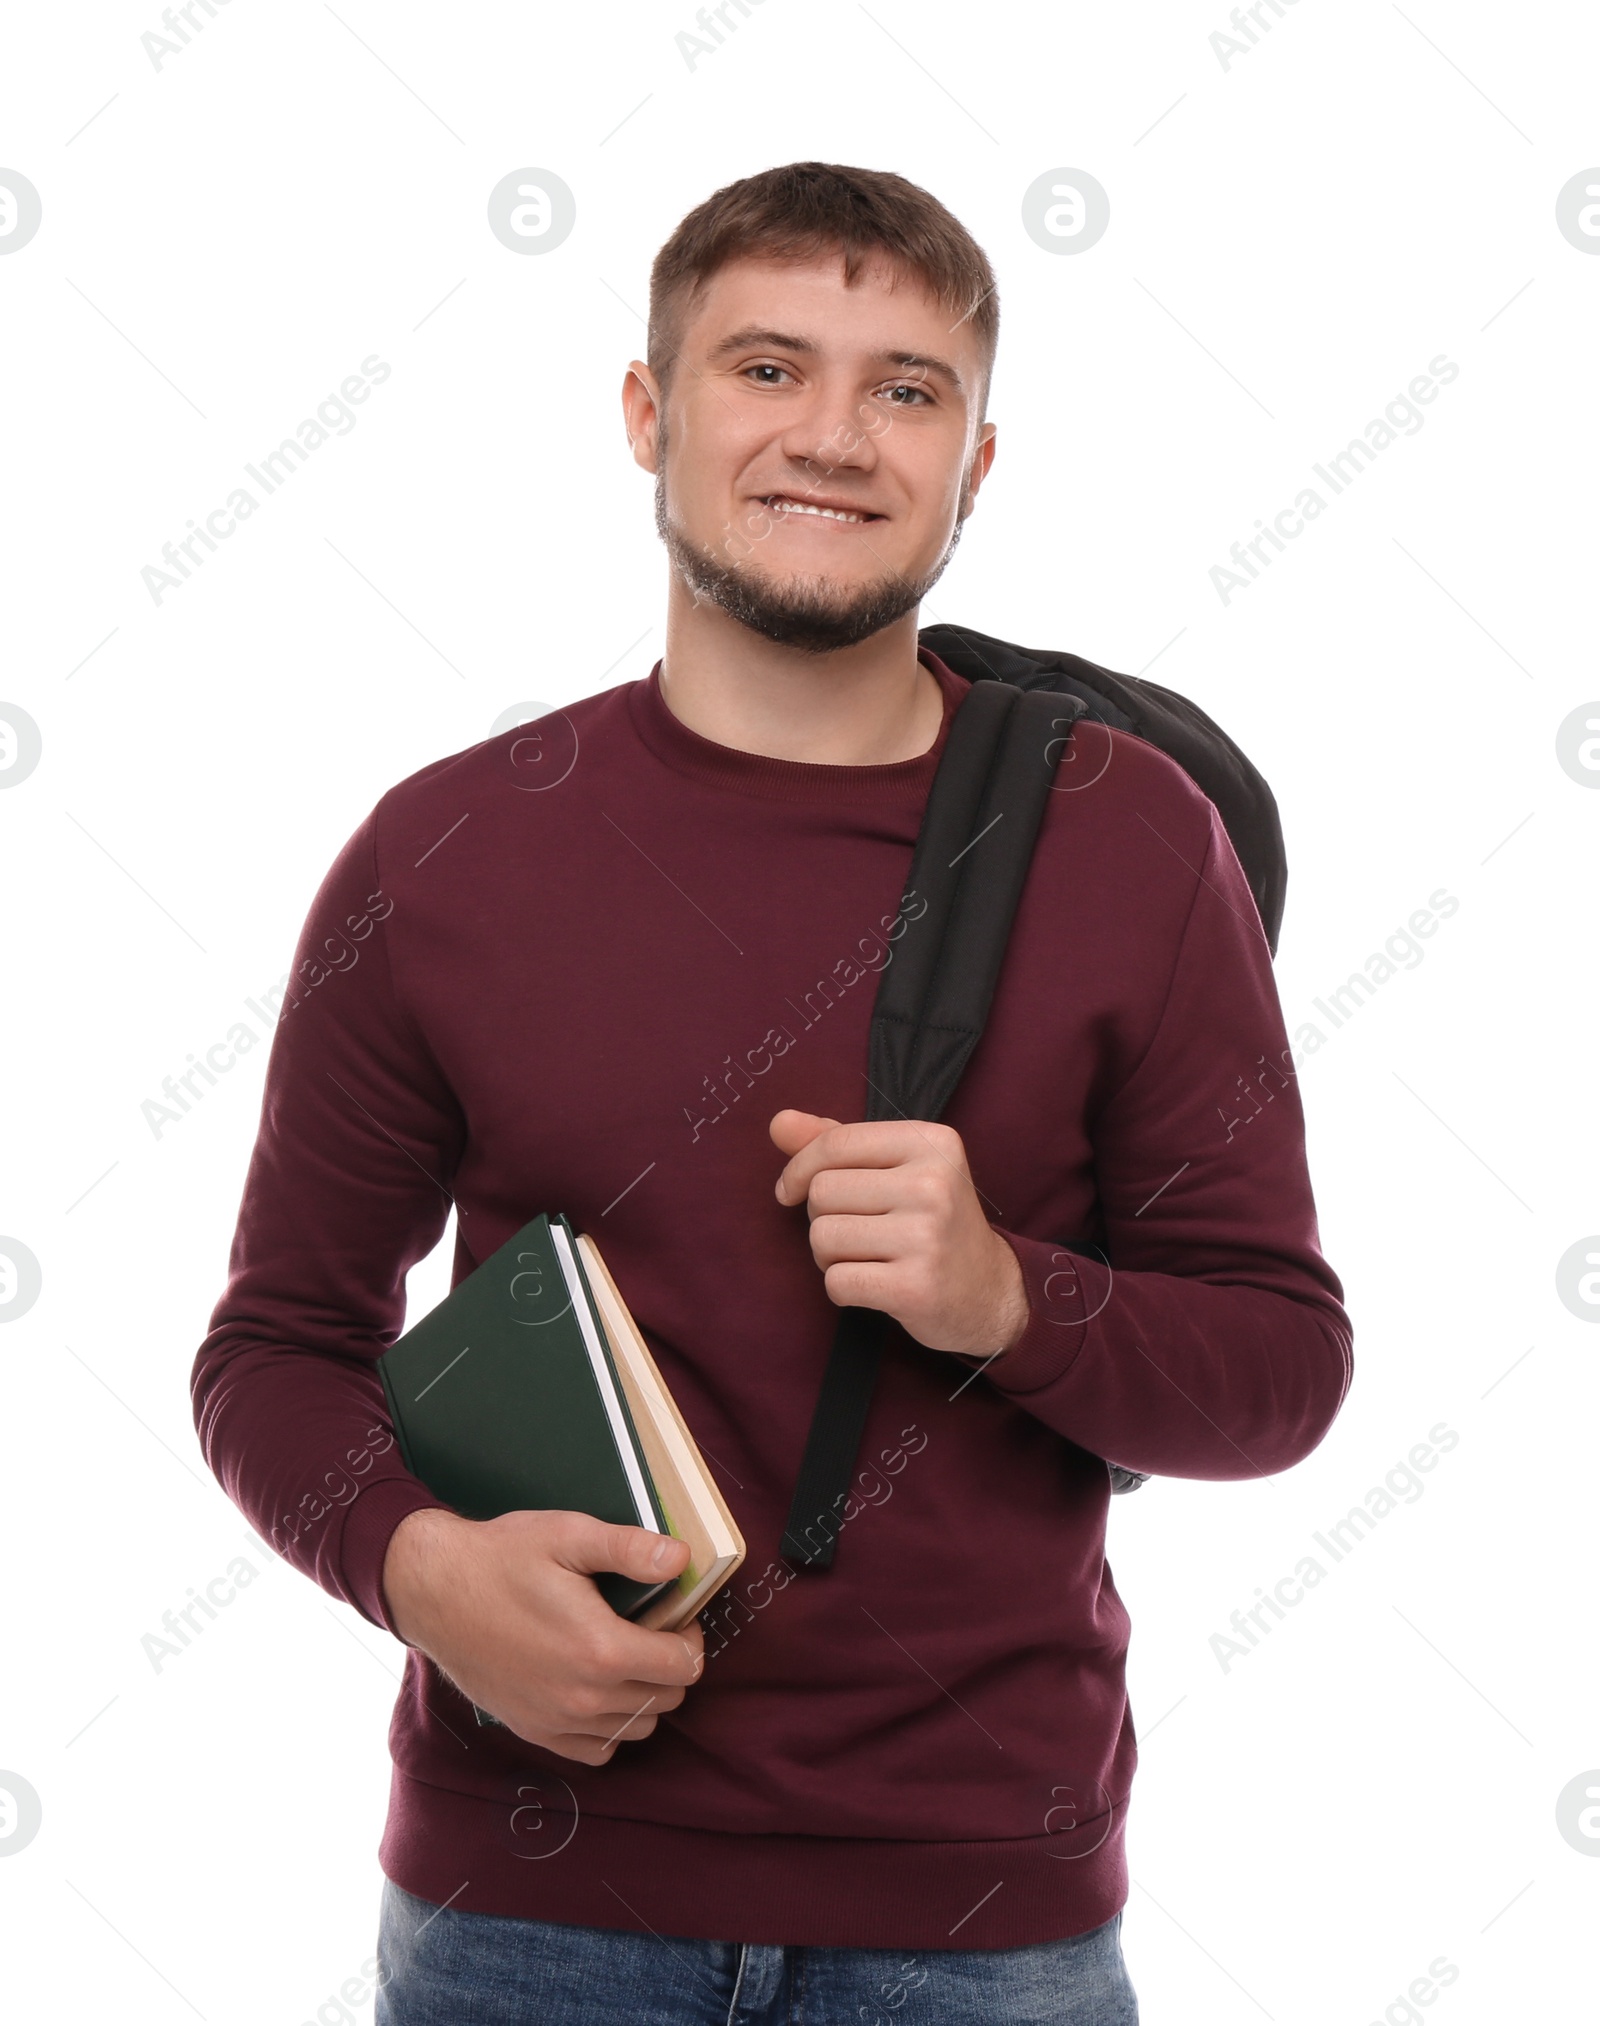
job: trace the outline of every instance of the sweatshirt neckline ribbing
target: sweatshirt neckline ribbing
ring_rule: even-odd
[[[924,753],[899,762],[853,765],[805,762],[757,754],[713,742],[690,728],[674,715],[661,692],[659,659],[647,677],[630,684],[628,699],[635,728],[650,752],[677,772],[716,785],[770,799],[823,802],[884,800],[910,804],[925,800],[944,748],[952,715],[971,685],[929,650],[919,647],[918,659],[938,680],[944,697],[944,714],[934,744]]]

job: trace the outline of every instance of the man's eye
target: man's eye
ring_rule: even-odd
[[[883,391],[891,397],[903,395],[915,396],[914,401],[892,400],[892,405],[917,405],[930,401],[931,397],[925,389],[912,383],[895,383]]]
[[[760,363],[746,369],[746,374],[771,375],[775,377],[768,379],[759,380],[757,384],[772,385],[778,384],[778,376],[785,376],[785,369],[771,363]]]

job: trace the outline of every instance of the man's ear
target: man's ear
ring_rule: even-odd
[[[661,408],[661,391],[648,365],[637,359],[630,363],[622,388],[622,402],[626,429],[634,460],[644,470],[653,474],[657,471],[657,437]]]
[[[977,493],[993,462],[996,446],[996,425],[986,422],[980,426],[977,443],[969,468],[966,502],[962,515],[963,519],[970,514]]]

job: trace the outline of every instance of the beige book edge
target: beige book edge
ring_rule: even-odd
[[[691,1559],[678,1583],[655,1600],[633,1621],[646,1629],[676,1630],[687,1623],[734,1574],[745,1557],[746,1545],[730,1511],[591,1237],[580,1233],[577,1242],[639,1438],[659,1496],[678,1534],[690,1545]]]

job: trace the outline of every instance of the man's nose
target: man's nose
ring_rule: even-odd
[[[857,389],[831,389],[820,385],[811,400],[789,418],[783,445],[786,454],[819,487],[834,470],[871,471],[878,461],[878,448],[871,430],[872,414]]]

